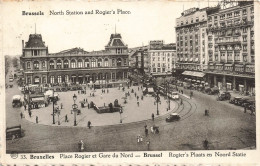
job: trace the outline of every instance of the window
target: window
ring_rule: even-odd
[[[57,60],[57,69],[61,69],[62,67],[62,65],[61,60]]]
[[[100,67],[102,66],[102,59],[99,58],[97,62],[97,66]]]
[[[235,61],[239,61],[240,59],[240,55],[241,54],[237,53],[235,55]]]
[[[127,66],[127,59],[125,57],[124,62],[124,66]]]
[[[122,61],[121,58],[118,58],[117,61],[117,66],[121,66],[122,65]]]
[[[36,60],[33,64],[34,69],[39,69],[39,62],[37,61]]]
[[[243,10],[243,15],[246,15],[247,13],[246,9]]]
[[[73,60],[71,60],[71,68],[76,68],[76,62],[73,58]]]
[[[227,16],[229,18],[233,17],[232,16],[232,13],[228,13]]]
[[[235,11],[234,16],[237,17],[235,16],[240,16],[240,11]]]
[[[45,61],[43,61],[42,64],[42,68],[45,68],[46,66]]]
[[[56,77],[52,76],[50,78],[50,83],[54,83],[55,82],[55,78]]]
[[[247,40],[247,36],[243,36],[243,42],[246,42]]]
[[[30,69],[31,67],[30,62],[27,62],[27,69]]]
[[[89,68],[90,66],[90,64],[89,59],[85,59],[85,67]]]
[[[44,75],[42,78],[42,83],[46,83],[46,77]]]
[[[208,17],[208,21],[211,22],[212,21],[212,17]]]
[[[246,33],[247,32],[247,28],[243,28],[243,33]]]
[[[96,60],[95,59],[91,59],[91,67],[96,67]]]
[[[65,75],[65,82],[68,83],[69,81],[69,75]]]
[[[160,67],[160,63],[159,64],[158,62],[157,67]]]
[[[83,61],[84,60],[80,59],[78,61],[78,68],[83,68]]]
[[[160,61],[160,57],[158,57],[158,61]]]
[[[59,74],[58,79],[58,83],[61,83],[62,82],[62,78]]]
[[[69,64],[68,60],[64,60],[64,68],[69,68]]]
[[[106,57],[104,61],[104,66],[107,67],[109,66],[108,59]]]
[[[193,17],[191,20],[191,23],[193,23]]]
[[[54,61],[52,59],[50,62],[50,69],[54,69]]]
[[[153,68],[153,72],[156,72],[156,68]]]
[[[197,16],[196,18],[196,22],[199,22],[199,18]]]
[[[224,14],[220,16],[220,20],[226,19],[225,18],[225,14]]]
[[[163,57],[163,61],[165,61],[165,57]]]
[[[27,79],[28,84],[31,84],[31,78],[29,76]]]
[[[118,48],[117,50],[116,48],[116,53],[118,54],[122,54],[122,49]]]
[[[161,68],[157,68],[157,72],[161,72]]]
[[[246,51],[247,51],[247,45],[243,45],[243,50]]]
[[[250,9],[251,14],[252,13],[254,13],[254,8],[252,6]]]
[[[165,68],[162,68],[162,72],[165,72]]]
[[[232,53],[228,53],[227,55],[227,59],[228,61],[232,61]]]

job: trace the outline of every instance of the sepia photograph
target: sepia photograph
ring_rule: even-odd
[[[161,1],[128,3],[111,3],[102,6],[97,2],[93,3],[66,2],[63,6],[62,2],[41,4],[19,2],[14,6],[4,4],[2,12],[6,14],[3,18],[3,51],[5,72],[2,76],[5,83],[5,109],[5,135],[6,153],[15,158],[15,153],[62,153],[60,159],[71,158],[65,152],[119,152],[146,151],[142,157],[162,157],[161,151],[194,151],[194,156],[198,157],[195,151],[226,150],[235,150],[231,152],[215,153],[217,157],[227,156],[240,157],[246,156],[240,150],[256,150],[256,112],[255,53],[254,1],[244,1],[217,0],[219,1]],[[119,153],[128,157],[133,157],[131,153]],[[168,157],[174,157],[175,153],[169,153]],[[100,158],[107,158],[100,153]],[[47,159],[53,157],[44,155]],[[11,11],[8,16],[6,11]]]

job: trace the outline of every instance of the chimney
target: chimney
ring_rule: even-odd
[[[24,47],[24,40],[22,40],[22,50]]]

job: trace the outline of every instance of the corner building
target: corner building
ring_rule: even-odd
[[[254,35],[254,1],[242,1],[234,2],[230,5],[231,4],[225,4],[224,0],[221,6],[221,2],[217,7],[207,11],[208,19],[208,28],[207,32],[208,44],[208,57],[209,61],[208,68],[206,72],[207,76],[207,80],[211,86],[216,86],[224,90],[232,90],[242,92],[249,91],[247,92],[254,93],[255,91],[255,51],[254,44],[255,46]],[[231,5],[228,7],[226,6]]]
[[[48,51],[48,47],[46,47],[44,43],[40,34],[31,34],[27,43],[22,42],[23,48],[23,53],[20,58],[23,68],[24,72],[25,84],[50,84],[73,83],[83,84],[88,83],[102,82],[111,83],[119,81],[125,81],[128,77],[128,70],[129,66],[128,57],[128,46],[123,42],[120,34],[111,34],[110,39],[108,43],[105,47],[106,50],[89,52],[85,51],[81,48],[74,48],[51,54]]]
[[[173,71],[174,75],[180,78],[186,77],[186,76],[195,78],[199,80],[203,80],[204,75],[203,71],[207,68],[207,45],[206,47],[207,39],[206,35],[207,23],[207,14],[206,12],[207,8],[200,9],[198,8],[193,8],[186,10],[182,13],[180,17],[176,19],[176,28],[175,26],[176,34],[177,58],[176,65]]]

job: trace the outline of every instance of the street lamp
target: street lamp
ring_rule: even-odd
[[[158,103],[160,102],[159,90],[157,89],[155,98],[157,105],[157,115],[159,115]]]
[[[72,106],[74,113],[74,126],[77,126],[76,118],[76,114],[78,110],[77,111],[78,105],[75,103],[77,99],[77,97],[74,93],[73,98],[74,104]]]
[[[167,93],[170,94],[169,89],[169,82],[167,82]],[[166,96],[168,97],[169,108],[167,109],[170,110],[170,96],[169,98],[170,95]]]
[[[53,124],[55,124],[55,110],[54,106],[56,99],[55,101],[54,92],[54,88],[53,90],[53,94],[52,92],[53,96],[52,94],[53,99],[52,97],[53,105]]]

